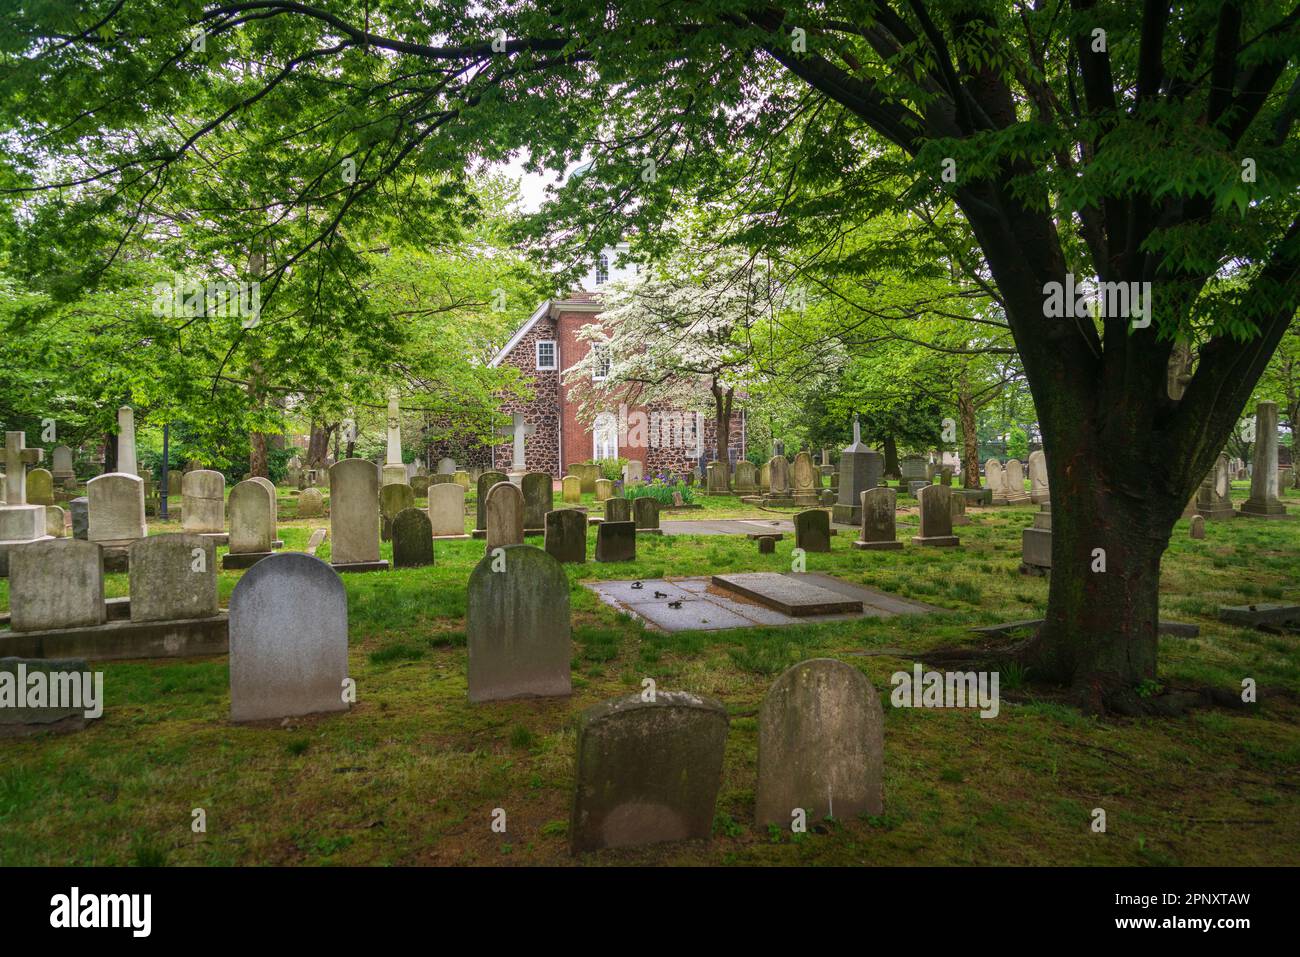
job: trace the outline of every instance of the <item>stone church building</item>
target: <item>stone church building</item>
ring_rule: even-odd
[[[602,310],[600,291],[606,283],[634,277],[636,265],[618,266],[615,261],[624,248],[605,249],[578,289],[561,298],[543,301],[490,362],[491,366],[514,365],[534,394],[532,399],[506,399],[500,410],[506,417],[523,414],[526,469],[563,476],[571,464],[616,457],[642,462],[647,480],[661,473],[682,473],[714,456],[716,428],[712,415],[668,408],[612,405],[589,422],[579,420],[579,401],[563,378],[564,372],[585,357],[593,344],[578,338],[579,329],[598,320]],[[733,463],[746,453],[746,423],[743,409],[733,409],[728,452]],[[508,472],[513,462],[513,442],[508,436],[492,449],[493,468]],[[701,398],[712,400],[703,384]]]

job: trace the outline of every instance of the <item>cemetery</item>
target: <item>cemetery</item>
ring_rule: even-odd
[[[237,4],[213,9],[145,0],[64,21],[41,6],[0,16],[18,39],[1,56],[7,141],[0,207],[0,866],[1263,866],[1295,864],[1300,821],[1300,109],[1300,29],[1292,12],[1171,6],[1162,32],[1113,4],[1099,22],[1125,39],[1088,53],[1089,11],[927,15],[929,4],[885,5],[869,24],[796,25],[822,13],[793,3],[720,21],[707,5],[683,4],[679,26],[560,2],[574,35],[555,34],[554,10],[490,2],[409,24],[400,5]],[[97,119],[47,91],[66,76],[87,103],[139,75],[142,88]],[[284,66],[285,90],[243,65],[235,41]],[[57,696],[103,679],[95,713]],[[990,59],[971,37],[1007,47]]]

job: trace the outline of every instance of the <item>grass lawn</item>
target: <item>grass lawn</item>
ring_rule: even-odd
[[[575,715],[588,705],[639,690],[642,677],[654,677],[660,690],[690,690],[722,699],[732,716],[713,840],[604,852],[582,858],[583,863],[708,864],[1294,864],[1300,837],[1300,659],[1296,638],[1220,625],[1217,605],[1300,600],[1300,521],[1210,521],[1204,541],[1189,540],[1186,521],[1179,522],[1164,561],[1161,616],[1200,624],[1199,639],[1161,638],[1160,681],[1238,687],[1245,676],[1258,681],[1262,702],[1254,712],[1198,711],[1181,718],[1095,721],[1004,672],[1000,716],[982,720],[976,711],[910,710],[889,707],[890,674],[911,667],[909,653],[970,640],[969,626],[1039,616],[1045,605],[1048,580],[1019,575],[1020,535],[1037,507],[973,509],[959,548],[860,552],[839,534],[830,554],[807,555],[807,567],[951,610],[941,615],[669,635],[654,633],[597,602],[582,580],[693,576],[725,570],[789,570],[793,543],[789,536],[768,556],[741,536],[644,537],[635,563],[569,566],[573,624],[573,698],[471,706],[466,699],[465,582],[484,549],[480,541],[437,543],[433,568],[347,576],[351,669],[360,698],[349,714],[294,720],[282,728],[229,725],[227,659],[105,663],[105,716],[82,733],[0,741],[0,865],[470,864],[567,864]],[[789,664],[813,656],[842,657],[868,674],[885,704],[885,811],[882,817],[839,821],[800,836],[753,825],[758,707],[773,678]],[[281,535],[288,549],[303,549],[310,531],[328,520],[294,520],[294,497],[281,492]],[[665,515],[666,519],[769,515],[716,496],[705,509]],[[914,535],[915,513],[899,513],[899,539]],[[126,595],[127,575],[107,576],[108,595]],[[1107,833],[1091,832],[1092,809],[1106,809]],[[223,606],[241,573],[219,575]],[[206,810],[207,834],[190,831],[194,808]],[[507,833],[490,829],[495,807],[507,811]],[[854,652],[897,648],[902,656],[856,656]],[[178,531],[177,523],[150,522],[150,532]],[[0,607],[8,607],[8,582],[0,580]],[[1300,496],[1291,491],[1287,503],[1300,516]]]

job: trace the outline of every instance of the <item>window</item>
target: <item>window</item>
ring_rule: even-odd
[[[604,345],[593,344],[592,349],[594,354],[593,365],[593,381],[602,381],[607,380],[610,374],[611,364],[608,347]]]
[[[541,370],[554,370],[558,368],[556,348],[556,342],[552,340],[539,340],[536,345],[536,369]]]
[[[601,412],[596,417],[593,424],[593,459],[598,460],[614,458],[618,458],[618,421],[616,416],[609,412]]]
[[[601,254],[598,260],[595,277],[596,284],[600,285],[608,282],[609,276],[609,263],[607,255]]]

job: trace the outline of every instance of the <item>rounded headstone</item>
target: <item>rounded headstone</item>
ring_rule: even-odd
[[[252,479],[239,482],[231,492],[229,500],[230,519],[229,552],[237,554],[271,552],[274,538],[274,521],[271,495],[262,483]]]
[[[363,459],[351,458],[335,464],[329,470],[330,492],[330,525],[331,561],[335,564],[377,562],[379,558],[380,521],[379,508],[379,471],[375,463]]]
[[[220,471],[201,469],[185,473],[181,478],[182,512],[182,527],[187,532],[216,534],[224,531],[225,521],[225,477]],[[168,478],[177,474],[173,471]]]
[[[319,517],[324,513],[324,498],[319,489],[309,487],[301,491],[297,503],[297,517],[301,519]]]
[[[522,544],[524,537],[524,496],[520,489],[508,480],[494,484],[488,491],[485,505],[486,529],[486,546],[488,550],[501,546]]]
[[[392,522],[393,560],[394,567],[400,568],[423,567],[435,564],[432,537],[432,525],[426,513],[418,508],[410,507],[399,512]]]

